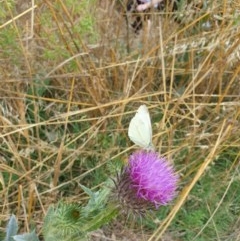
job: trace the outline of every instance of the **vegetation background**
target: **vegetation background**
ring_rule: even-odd
[[[145,23],[142,31],[137,36],[125,22],[131,23],[133,15],[124,16],[125,1],[103,0],[17,0],[3,0],[0,4],[0,204],[0,232],[4,233],[7,220],[13,212],[17,216],[21,228],[20,232],[27,232],[36,227],[37,232],[41,233],[42,222],[48,207],[61,199],[70,202],[86,203],[87,197],[79,186],[80,183],[96,191],[108,177],[114,177],[118,166],[125,162],[130,154],[135,148],[127,136],[128,123],[141,103],[147,104],[151,115],[154,135],[153,142],[159,152],[173,162],[181,178],[178,198],[168,207],[162,207],[152,219],[144,219],[133,222],[120,218],[101,230],[92,233],[91,240],[194,240],[198,241],[213,240],[240,240],[240,171],[239,167],[240,123],[240,64],[240,10],[238,1],[221,0],[205,1],[190,1],[180,0],[179,10],[172,14],[168,5],[164,12],[151,11],[151,29]]]

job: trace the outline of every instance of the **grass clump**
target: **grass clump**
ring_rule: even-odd
[[[4,234],[7,221],[13,212],[18,218],[20,233],[30,232],[34,225],[37,234],[41,234],[42,222],[50,205],[57,203],[60,199],[72,203],[86,204],[88,198],[79,183],[95,191],[100,188],[108,177],[112,177],[127,162],[127,157],[133,150],[132,144],[127,136],[128,125],[137,108],[143,103],[147,105],[152,118],[153,132],[153,141],[157,151],[173,162],[181,178],[178,199],[169,207],[162,207],[151,220],[147,219],[136,220],[134,227],[120,218],[107,227],[103,227],[99,232],[103,239],[115,235],[121,241],[122,229],[129,240],[160,240],[164,238],[190,240],[239,240],[239,201],[240,191],[238,187],[239,175],[239,123],[240,119],[239,96],[240,83],[239,76],[239,5],[223,4],[215,0],[198,10],[194,8],[193,2],[187,6],[192,18],[182,19],[185,3],[177,13],[178,21],[174,21],[174,14],[163,12],[151,12],[152,27],[148,32],[146,22],[142,30],[137,36],[126,25],[123,6],[119,1],[77,1],[73,0],[52,2],[39,0],[16,3],[4,0],[0,29],[0,97],[0,125],[1,129],[0,148],[0,211],[0,231]],[[93,240],[99,233],[94,231],[89,238]]]

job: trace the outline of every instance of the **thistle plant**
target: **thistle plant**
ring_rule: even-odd
[[[156,210],[172,201],[176,194],[178,180],[178,176],[174,171],[173,167],[166,158],[162,157],[156,152],[151,149],[146,150],[143,148],[130,155],[127,165],[123,167],[121,171],[110,185],[107,181],[107,185],[97,192],[93,192],[85,186],[79,185],[90,197],[88,202],[85,206],[74,203],[68,203],[60,202],[54,206],[50,206],[43,223],[42,234],[45,241],[73,241],[86,240],[88,233],[99,228],[108,223],[122,213],[129,215],[139,216],[143,217],[150,210]],[[142,106],[139,111],[133,119],[133,123],[131,127],[134,131],[130,132],[132,139],[138,144],[148,147],[152,136],[150,118],[146,107]],[[19,240],[24,241],[30,240],[35,241],[39,240],[34,230],[31,234],[16,235],[18,230],[16,218],[12,217],[8,223],[5,241]],[[149,130],[146,142],[143,138],[140,143],[137,139],[145,137],[138,134],[138,128],[146,125],[145,130]],[[143,123],[141,123],[142,117],[147,117]]]
[[[97,192],[93,192],[89,189],[81,185],[81,188],[88,194],[90,198],[88,202],[84,207],[78,204],[61,202],[54,206],[50,206],[47,214],[44,220],[42,232],[45,241],[71,241],[86,240],[88,233],[99,228],[108,223],[122,213],[129,215],[139,216],[143,217],[150,210],[155,210],[162,206],[166,205],[173,200],[176,195],[178,176],[174,171],[173,166],[168,162],[166,158],[159,156],[159,154],[153,151],[140,150],[135,152],[130,156],[127,164],[118,175],[114,182],[115,186],[110,189],[110,185],[108,180],[106,187]],[[35,231],[29,234],[17,235],[17,222],[14,215],[8,223],[5,241],[20,240],[22,241],[27,240],[39,241]]]

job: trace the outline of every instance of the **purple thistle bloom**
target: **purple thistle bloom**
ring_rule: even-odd
[[[130,156],[128,166],[125,171],[128,173],[132,188],[135,189],[137,199],[142,199],[149,202],[154,204],[157,209],[160,205],[165,205],[169,202],[175,197],[178,179],[178,175],[175,174],[173,168],[167,161],[164,157],[159,157],[158,153],[153,152],[141,151],[137,151]]]
[[[117,178],[114,182],[115,184],[115,189],[113,195],[113,197],[122,212],[129,214],[144,216],[148,210],[151,210],[160,206],[165,205],[173,199],[176,195],[177,184],[179,177],[174,171],[173,167],[165,158],[161,157],[153,151],[146,151],[142,150],[134,153],[130,156],[128,165],[122,169]]]

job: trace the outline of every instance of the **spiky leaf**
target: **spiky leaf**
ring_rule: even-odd
[[[87,205],[84,208],[83,206],[82,214],[86,217],[95,212],[96,211],[101,211],[104,207],[105,206],[109,196],[111,189],[107,187],[103,187],[100,191],[94,192],[93,192],[88,188],[80,184],[81,188],[85,191],[84,192],[88,194],[90,198]]]
[[[13,238],[12,237],[17,234],[18,228],[17,220],[15,216],[15,215],[12,214],[8,223],[6,230],[6,236],[4,240],[5,241],[13,241]]]
[[[13,239],[16,241],[39,241],[39,240],[35,231],[34,229],[31,233],[26,233],[21,235],[17,235],[13,236]]]
[[[81,207],[77,204],[73,204],[60,202],[57,206],[53,207],[53,206],[50,207],[44,221],[43,230],[44,241],[77,241],[84,240],[85,238],[85,234],[83,233],[81,228],[82,226]]]

